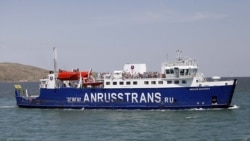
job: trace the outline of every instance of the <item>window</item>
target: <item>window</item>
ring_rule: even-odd
[[[182,75],[183,77],[184,73],[184,69],[181,69],[180,71],[180,75]]]
[[[120,85],[124,85],[124,82],[122,81],[119,82]]]
[[[106,85],[110,85],[110,82],[106,82]]]
[[[175,79],[174,84],[179,84],[179,82],[180,81],[176,80]]]
[[[188,75],[189,74],[189,70],[187,68],[185,71],[185,75]]]
[[[172,84],[172,81],[167,81],[167,84]]]
[[[156,81],[151,81],[151,84],[156,84]]]
[[[158,84],[163,84],[163,81],[158,81]]]
[[[126,85],[130,85],[131,84],[129,80],[128,82],[127,80]]]
[[[117,82],[115,81],[114,80],[113,85],[117,85]]]
[[[174,70],[172,68],[170,71],[171,74],[174,74]]]
[[[133,85],[137,85],[137,81],[133,81]]]
[[[182,84],[186,84],[187,83],[186,80],[182,80]]]
[[[166,74],[170,74],[170,70],[168,69],[166,69]]]
[[[144,81],[144,84],[147,85],[150,83],[148,81]]]

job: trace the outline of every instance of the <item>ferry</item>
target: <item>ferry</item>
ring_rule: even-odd
[[[237,84],[237,79],[232,78],[228,79],[223,79],[219,77],[214,77],[211,79],[207,79],[203,74],[198,72],[198,66],[195,60],[188,57],[184,57],[180,56],[180,51],[178,51],[176,59],[173,61],[164,61],[161,65],[161,71],[157,72],[151,72],[147,71],[146,64],[136,64],[130,63],[124,65],[123,69],[115,71],[111,73],[100,73],[92,72],[92,68],[88,71],[81,71],[78,69],[70,71],[57,69],[55,64],[54,67],[54,71],[50,71],[46,79],[40,79],[40,93],[37,95],[29,95],[28,90],[23,89],[21,85],[14,85],[16,101],[17,106],[23,108],[48,108],[71,109],[179,109],[208,108],[227,108],[231,107],[232,98]],[[54,62],[56,62],[56,58],[54,58]]]

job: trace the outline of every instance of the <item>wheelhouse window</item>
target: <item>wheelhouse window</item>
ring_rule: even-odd
[[[181,69],[180,71],[180,75],[183,76],[184,76],[184,69]]]
[[[166,70],[166,74],[174,74],[174,70],[172,69],[166,69],[165,72]]]
[[[186,69],[185,71],[185,75],[189,75],[189,69]]]
[[[170,74],[174,74],[174,70],[172,69],[170,69]]]
[[[166,69],[166,74],[170,74],[170,70],[168,69]]]

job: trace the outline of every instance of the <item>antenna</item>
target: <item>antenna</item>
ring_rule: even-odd
[[[54,73],[56,73],[57,69],[57,51],[56,47],[53,47],[54,59]]]
[[[180,61],[181,59],[180,55],[182,52],[182,51],[178,49],[176,52],[176,57],[177,61]]]

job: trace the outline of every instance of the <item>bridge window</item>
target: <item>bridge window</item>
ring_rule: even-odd
[[[181,69],[180,71],[180,75],[182,75],[183,77],[184,73],[184,69]]]
[[[165,72],[166,70],[166,74],[174,74],[174,70],[172,69],[166,69]]]
[[[189,74],[189,70],[187,68],[185,71],[185,75],[188,75]]]
[[[174,74],[174,70],[172,68],[170,71],[170,74]]]
[[[166,74],[170,74],[170,70],[168,69],[166,69]]]

